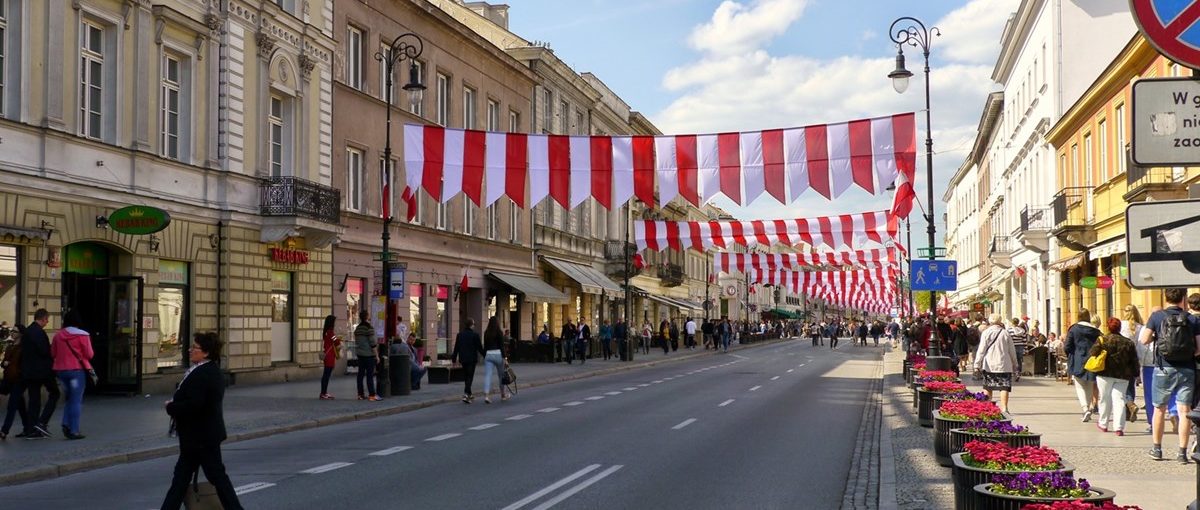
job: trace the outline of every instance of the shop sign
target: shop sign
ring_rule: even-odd
[[[1094,289],[1098,288],[1098,278],[1093,276],[1088,276],[1080,279],[1079,284],[1082,288],[1089,289]]]
[[[975,312],[984,312],[985,310],[985,305],[982,303],[974,303],[972,306],[972,310]]]
[[[308,264],[310,257],[309,251],[280,248],[270,248],[270,259],[275,262],[293,264]]]
[[[146,235],[158,232],[166,228],[170,223],[170,215],[165,211],[151,206],[127,206],[111,213],[108,219],[108,224],[111,229],[120,233],[132,235]]]
[[[108,274],[109,267],[107,249],[96,243],[76,243],[66,246],[66,271],[82,274],[103,276]]]
[[[158,276],[160,284],[188,285],[188,263],[180,261],[160,260]]]
[[[1114,279],[1109,276],[1101,276],[1097,278],[1097,288],[1102,289],[1107,289],[1113,287],[1114,283]]]

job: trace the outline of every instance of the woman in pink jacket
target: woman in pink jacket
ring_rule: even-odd
[[[65,405],[62,421],[62,432],[67,439],[82,439],[86,437],[80,433],[80,422],[83,394],[86,387],[87,372],[93,368],[90,362],[94,354],[89,334],[82,329],[82,318],[77,310],[70,310],[63,317],[63,328],[56,333],[51,344],[51,352],[53,359],[53,369],[62,385],[65,395]]]

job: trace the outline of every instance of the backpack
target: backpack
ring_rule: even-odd
[[[1171,362],[1191,362],[1195,355],[1195,339],[1188,321],[1189,317],[1185,312],[1175,313],[1164,312],[1164,319],[1156,332],[1155,348],[1159,359]]]

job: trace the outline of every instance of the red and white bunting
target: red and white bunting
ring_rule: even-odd
[[[894,266],[898,264],[897,252],[893,249],[872,249],[872,250],[838,251],[811,253],[764,254],[760,253],[731,253],[725,252],[713,254],[713,267],[715,273],[739,271],[744,273],[747,269],[764,270],[797,269],[818,266],[845,266],[878,267]]]
[[[404,129],[406,185],[412,190],[424,189],[432,198],[445,202],[462,193],[483,207],[505,194],[521,207],[532,207],[548,196],[563,207],[574,208],[590,197],[607,208],[621,207],[634,196],[653,208],[679,197],[698,207],[719,193],[739,204],[748,204],[764,193],[787,205],[809,188],[828,199],[837,198],[853,185],[878,196],[894,181],[898,186],[892,211],[907,214],[911,209],[916,143],[915,114],[909,113],[842,123],[760,131],[693,135],[643,136],[573,136],[488,132],[409,124]]]
[[[812,246],[828,246],[832,248],[859,248],[869,241],[881,246],[893,241],[897,232],[896,224],[886,211],[857,214],[786,220],[718,221],[701,222],[695,221],[662,221],[640,220],[634,222],[634,240],[639,250],[648,249],[658,251],[668,247],[677,250],[688,248],[699,251],[705,251],[714,246],[723,248],[731,245],[750,246],[796,245],[802,243]]]

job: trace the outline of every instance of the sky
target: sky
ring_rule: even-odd
[[[917,193],[922,207],[927,208],[923,60],[916,48],[906,48],[907,68],[915,74],[906,94],[896,94],[887,75],[895,66],[896,47],[889,37],[889,27],[898,17],[911,16],[941,30],[930,46],[932,132],[934,145],[934,200],[938,247],[943,245],[942,199],[948,183],[970,150],[986,95],[1000,87],[990,80],[1005,22],[1020,1],[1014,0],[508,0],[510,30],[529,40],[548,42],[557,56],[579,72],[593,72],[634,109],[644,114],[666,135],[784,128],[918,111]],[[854,187],[832,202],[810,190],[790,205],[781,205],[766,195],[742,208],[723,197],[713,202],[741,219],[787,219],[890,209],[891,196],[872,196]],[[926,223],[919,207],[912,214],[913,247],[927,247]]]

